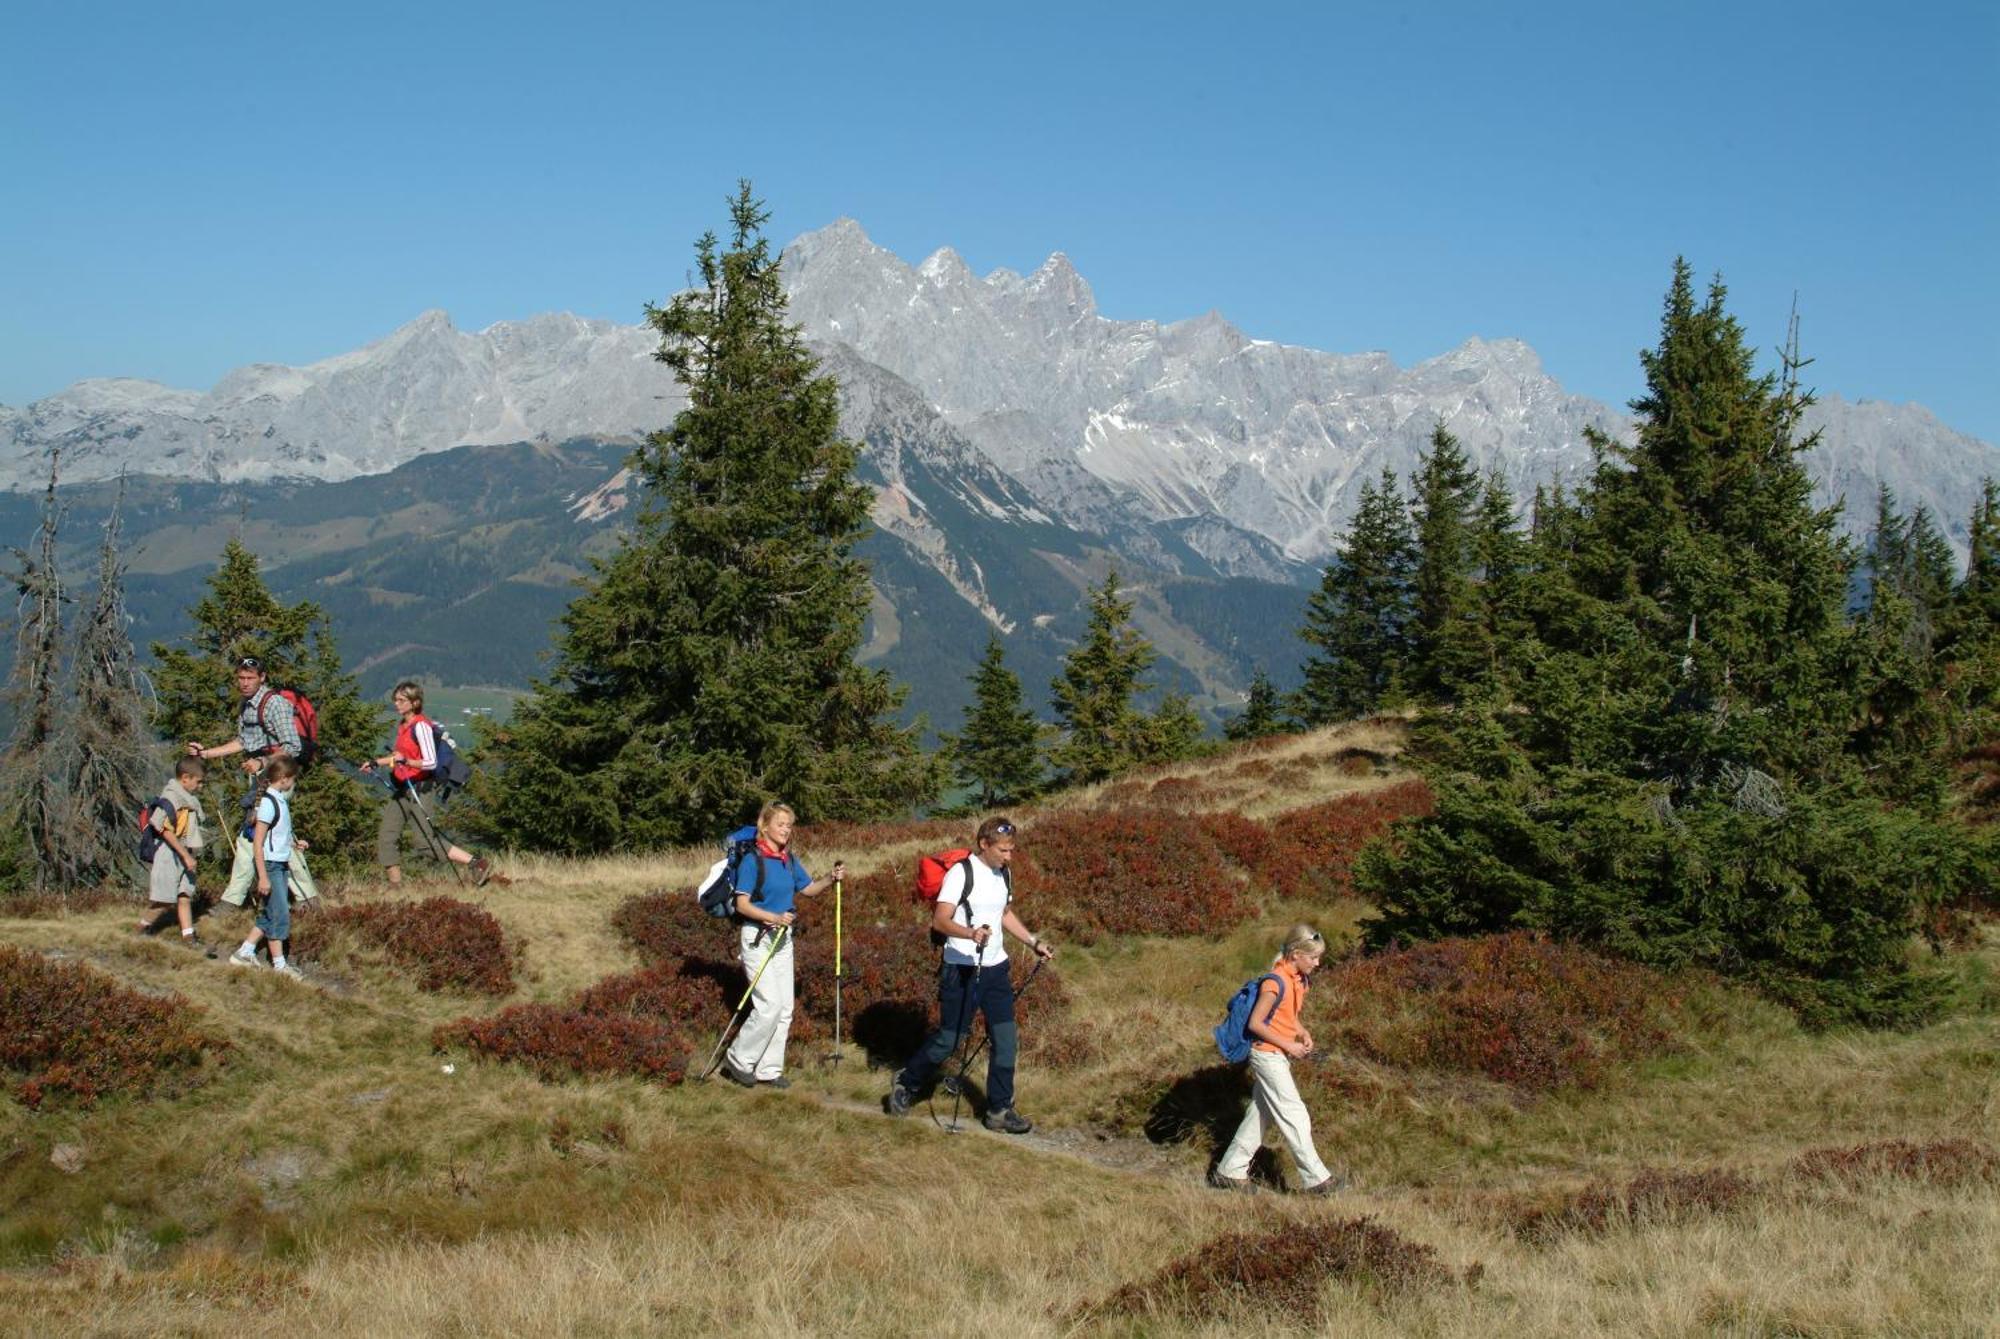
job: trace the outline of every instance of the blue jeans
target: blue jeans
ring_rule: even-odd
[[[975,968],[969,965],[943,964],[940,969],[940,1024],[894,1080],[912,1093],[926,1087],[969,1032],[973,1005],[986,1020],[991,1047],[986,1076],[988,1111],[1010,1110],[1014,1100],[1014,1080],[1018,1047],[1018,1032],[1014,1014],[1014,996],[1007,962]]]
[[[257,929],[263,932],[268,939],[283,941],[289,939],[290,917],[288,880],[289,870],[285,862],[267,860],[266,864],[271,890],[255,923]]]

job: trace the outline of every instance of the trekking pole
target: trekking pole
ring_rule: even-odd
[[[704,1080],[710,1077],[719,1066],[725,1048],[754,992],[755,988],[776,952],[780,943],[789,933],[791,926],[782,926],[772,938],[771,943],[724,1030],[700,1076]]]
[[[958,1040],[953,1053],[963,1046],[970,1033],[969,1021],[974,996],[978,989],[985,945],[982,941],[977,944],[972,974],[962,1001]],[[949,1084],[954,1097],[952,1123],[948,1126],[940,1126],[947,1134],[960,1133],[959,1113],[962,1096],[962,1082],[955,1080]],[[938,1124],[934,1104],[930,1108],[934,1124]],[[965,1070],[962,1065],[958,1077],[961,1081]]]
[[[451,843],[439,831],[414,782],[405,781],[404,786],[416,809],[420,819],[419,826],[425,835],[426,843],[434,859],[440,860],[451,869],[461,891],[465,889],[464,876],[456,862],[452,861],[449,856]]]
[[[991,1040],[990,1024],[982,1033],[979,1043],[964,1059],[957,1074],[947,1082],[955,1093],[962,1089],[964,1078],[979,1054]],[[1030,973],[1013,996],[1016,1002],[1025,995],[1048,960],[1038,957]]]
[[[844,980],[842,950],[842,904],[843,880],[835,878],[834,946],[835,1018],[834,1048],[828,1060],[836,1069],[843,1058],[842,1049],[843,988]]]

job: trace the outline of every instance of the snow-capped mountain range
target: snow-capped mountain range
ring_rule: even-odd
[[[1026,277],[1003,269],[979,278],[948,248],[911,267],[845,219],[796,240],[784,254],[793,314],[847,389],[845,429],[869,443],[879,525],[935,559],[967,598],[982,603],[977,579],[949,571],[948,547],[926,522],[923,491],[901,487],[898,451],[922,448],[957,479],[950,486],[979,511],[1115,537],[1170,533],[1220,572],[1297,578],[1336,544],[1361,484],[1387,466],[1407,476],[1436,422],[1443,421],[1483,465],[1498,467],[1520,494],[1587,469],[1586,425],[1621,435],[1629,425],[1614,409],[1565,392],[1521,341],[1482,338],[1405,369],[1382,353],[1334,354],[1251,339],[1216,314],[1170,324],[1102,317],[1087,284],[1060,253]],[[631,439],[669,422],[682,400],[647,328],[553,313],[464,333],[433,310],[367,347],[300,368],[258,363],[233,371],[205,394],[132,379],[87,380],[21,409],[0,408],[0,488],[39,487],[50,449],[62,449],[67,483],[111,478],[123,471],[208,481],[337,480],[385,472],[421,455],[466,445]],[[1845,401],[1826,394],[1808,421],[1824,435],[1810,462],[1823,500],[1848,497],[1850,528],[1866,524],[1878,483],[1930,508],[1959,542],[1983,475],[2000,474],[2000,453],[1913,405]],[[896,451],[884,445],[885,415],[900,424]]]

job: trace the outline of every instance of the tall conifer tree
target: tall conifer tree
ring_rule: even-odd
[[[1478,559],[1474,535],[1479,496],[1479,476],[1458,440],[1439,422],[1412,478],[1412,509],[1415,558],[1411,581],[1411,613],[1406,687],[1422,700],[1451,701],[1466,686],[1479,678],[1487,660],[1482,643],[1475,576]]]
[[[1813,506],[1798,418],[1811,397],[1798,389],[1796,340],[1785,350],[1784,376],[1760,375],[1718,281],[1698,300],[1686,264],[1676,264],[1656,348],[1641,355],[1647,390],[1634,404],[1637,440],[1628,445],[1597,438],[1598,468],[1572,506],[1543,497],[1534,537],[1536,646],[1512,704],[1433,718],[1421,738],[1438,808],[1363,855],[1356,883],[1383,911],[1370,928],[1376,941],[1531,926],[1594,941],[1647,962],[1702,965],[1752,979],[1816,1019],[1905,1020],[1926,1008],[1935,983],[1912,969],[1907,950],[1927,900],[1955,896],[1978,866],[1963,841],[1921,809],[1889,810],[1864,791],[1847,744],[1860,701],[1852,672],[1857,640],[1844,615],[1852,553],[1834,531],[1834,513]]]
[[[960,734],[944,738],[960,785],[971,788],[975,804],[984,809],[1017,804],[1038,794],[1043,784],[1043,767],[1039,750],[1039,724],[1023,704],[1021,681],[1004,663],[1004,645],[997,632],[991,635],[983,658],[969,679],[975,692]]]
[[[687,389],[688,403],[669,429],[653,434],[632,459],[645,490],[635,529],[562,616],[553,671],[495,735],[490,757],[502,766],[482,790],[487,827],[506,841],[567,851],[641,849],[711,840],[769,799],[784,798],[806,819],[890,817],[934,798],[942,769],[918,749],[918,732],[892,720],[903,696],[885,673],[856,663],[869,601],[867,569],[854,550],[865,533],[872,494],[853,477],[859,448],[838,433],[838,390],[788,319],[778,260],[761,232],[769,216],[744,182],[731,200],[728,243],[708,234],[697,243],[695,286],[647,312],[665,361]]]
[[[1304,664],[1302,685],[1295,697],[1294,714],[1307,726],[1330,724],[1364,714],[1398,695],[1407,657],[1415,552],[1407,512],[1393,473],[1385,467],[1378,482],[1364,484],[1348,539],[1325,569],[1320,586],[1309,599],[1300,638],[1316,649]]]
[[[1152,722],[1134,705],[1134,696],[1146,687],[1142,678],[1157,656],[1151,645],[1130,623],[1133,601],[1121,597],[1116,569],[1108,571],[1104,584],[1089,593],[1090,617],[1082,640],[1064,659],[1062,671],[1051,686],[1060,734],[1049,758],[1069,785],[1101,781],[1153,756]]]

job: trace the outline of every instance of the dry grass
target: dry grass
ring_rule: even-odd
[[[1216,939],[1113,939],[1058,960],[1073,1009],[1104,1041],[1085,1064],[1058,1074],[1024,1063],[1019,1104],[1040,1126],[1028,1141],[938,1133],[922,1111],[899,1125],[871,1112],[887,1081],[850,1056],[836,1071],[793,1048],[793,1094],[747,1094],[715,1083],[663,1090],[628,1078],[543,1084],[522,1071],[432,1054],[431,1029],[492,1002],[418,990],[405,976],[358,960],[334,962],[315,988],[229,970],[164,943],[134,940],[124,909],[0,921],[0,942],[73,954],[137,989],[183,994],[231,1044],[226,1064],[189,1093],[38,1115],[0,1099],[0,1334],[397,1335],[750,1333],[783,1335],[1160,1334],[1321,1331],[1358,1335],[1986,1334],[2000,1311],[2000,1198],[1991,1182],[1789,1174],[1807,1152],[1886,1140],[1993,1139],[2000,1126],[2000,1024],[1991,986],[2000,954],[1993,932],[1955,961],[1977,1006],[1919,1032],[1804,1034],[1778,1009],[1716,986],[1696,990],[1699,1024],[1677,1055],[1620,1069],[1598,1090],[1527,1098],[1498,1084],[1400,1071],[1334,1055],[1340,1080],[1312,1098],[1322,1153],[1357,1172],[1360,1191],[1331,1203],[1215,1195],[1199,1184],[1214,1132],[1153,1144],[1140,1133],[1163,1084],[1212,1064],[1207,1034],[1234,984],[1263,964],[1283,923],[1305,916],[1339,937],[1362,911],[1345,903],[1265,905],[1257,921]],[[1310,1315],[1244,1298],[1201,1320],[1166,1313],[1070,1318],[1230,1232],[1328,1224],[1366,1214],[1432,1250],[1455,1276],[1482,1265],[1481,1281],[1402,1295],[1330,1280]],[[560,999],[640,961],[609,925],[619,902],[662,886],[687,892],[711,857],[694,850],[646,860],[507,860],[514,884],[477,895],[526,955],[513,1003]],[[1349,775],[1343,749],[1393,757],[1395,727],[1374,722],[1162,771],[1176,804],[1279,813],[1395,774]],[[1494,1207],[1597,1182],[1628,1184],[1643,1167],[1735,1169],[1760,1188],[1726,1213],[1608,1219],[1603,1229],[1527,1240]],[[833,849],[859,874],[937,844],[930,830]],[[1241,1100],[1222,1087],[1209,1094],[1215,1121],[1232,1124]],[[58,1143],[83,1149],[80,1171],[50,1164]],[[1216,799],[1247,778],[1265,787],[1256,796]],[[1118,803],[1106,790],[1061,804]],[[456,885],[412,886],[412,900]]]

